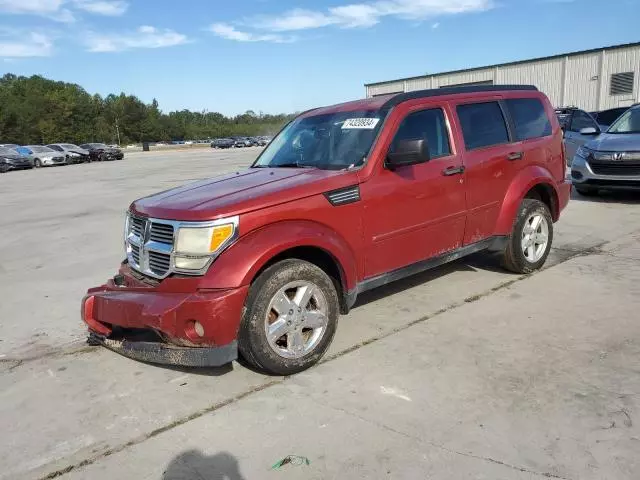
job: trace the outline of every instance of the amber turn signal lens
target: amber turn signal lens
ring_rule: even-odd
[[[234,224],[227,224],[214,227],[213,232],[211,238],[210,249],[211,253],[216,251],[233,235],[234,229]]]

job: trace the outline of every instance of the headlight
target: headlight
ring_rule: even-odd
[[[238,217],[218,220],[209,226],[181,226],[178,230],[176,240],[174,262],[176,268],[186,270],[200,270],[206,266],[210,259],[216,256],[230,243],[235,239],[238,231]]]
[[[586,159],[592,154],[592,150],[584,146],[580,146],[576,152],[576,155]]]

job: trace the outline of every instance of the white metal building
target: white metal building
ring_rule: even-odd
[[[639,101],[640,95],[640,42],[527,60],[407,78],[370,84],[365,84],[367,98],[385,94],[453,86],[480,84],[533,84],[540,90],[547,94],[554,106],[576,106],[588,111],[595,111],[622,106],[627,106]]]

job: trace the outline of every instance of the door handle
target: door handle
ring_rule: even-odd
[[[454,175],[463,174],[465,170],[465,166],[454,167],[456,166],[452,166],[447,168],[442,171],[442,174],[446,176],[450,176]]]
[[[507,157],[507,160],[511,161],[523,159],[524,153],[522,152],[512,152],[514,153],[510,153]]]

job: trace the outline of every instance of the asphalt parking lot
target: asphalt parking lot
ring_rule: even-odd
[[[479,255],[362,295],[352,313],[342,319],[327,359],[317,367],[291,378],[266,377],[235,363],[227,368],[202,370],[172,369],[138,363],[105,350],[84,345],[85,331],[79,317],[79,302],[87,288],[101,283],[114,273],[122,257],[122,220],[130,200],[184,183],[247,166],[260,149],[131,153],[123,161],[15,172],[0,176],[0,287],[0,467],[0,478],[181,479],[339,478],[640,479],[640,196],[619,195],[588,199],[575,196],[557,226],[552,253],[544,271],[523,278],[506,273],[489,256]],[[270,467],[289,454],[307,457],[310,464]]]

